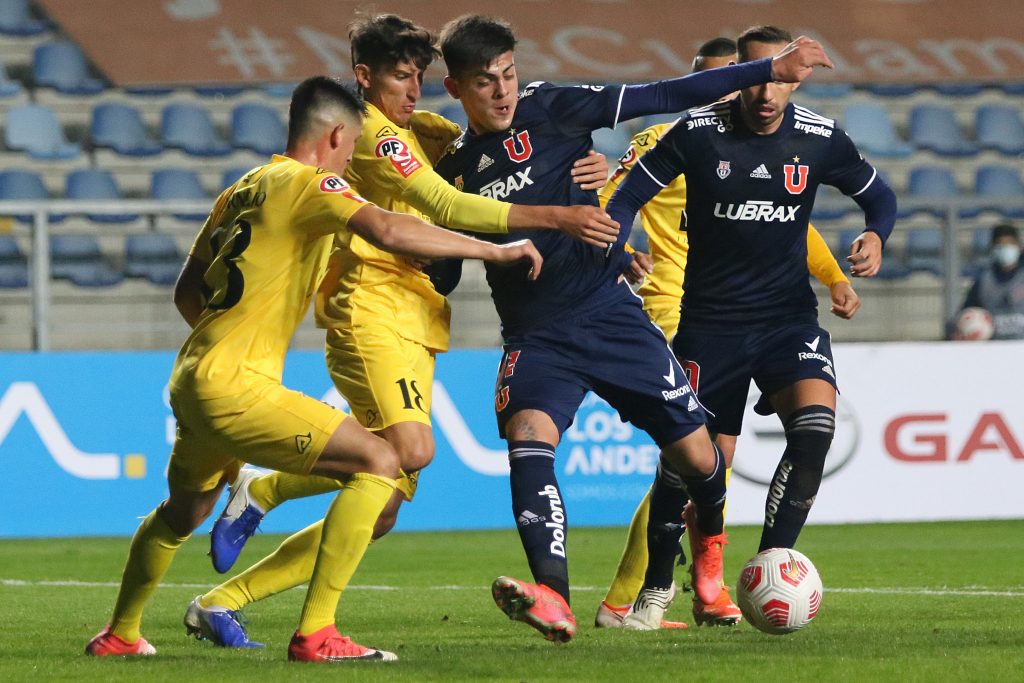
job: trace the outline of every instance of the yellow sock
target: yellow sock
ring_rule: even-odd
[[[630,525],[626,544],[619,562],[615,575],[604,600],[611,606],[632,605],[642,587],[647,566],[647,541],[646,536],[650,505],[650,491],[649,489],[635,511]]]
[[[249,486],[249,495],[252,501],[261,508],[264,512],[268,512],[285,501],[317,495],[338,490],[344,484],[335,479],[313,475],[303,475],[280,472],[273,472],[253,480]]]
[[[299,625],[300,634],[306,636],[335,623],[335,614],[341,594],[353,575],[367,548],[377,519],[396,488],[396,480],[363,473],[353,476],[337,495],[330,507],[324,520],[322,538]]]
[[[312,575],[323,528],[323,519],[287,538],[274,552],[242,573],[201,596],[199,604],[205,608],[216,605],[233,610],[238,610],[249,604],[309,581]]]
[[[179,537],[167,525],[155,509],[140,524],[132,540],[111,622],[111,632],[128,642],[136,642],[140,636],[140,625],[144,607],[169,567],[177,550],[190,536]]]

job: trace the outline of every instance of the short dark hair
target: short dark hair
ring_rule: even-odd
[[[441,31],[440,42],[441,51],[450,76],[457,78],[466,73],[484,68],[499,56],[514,49],[517,41],[510,25],[503,20],[479,15],[464,15],[448,22]]]
[[[323,109],[340,109],[344,115],[354,121],[361,121],[365,113],[365,105],[359,96],[337,79],[326,76],[315,76],[305,80],[298,85],[293,92],[289,109],[288,132],[288,145],[289,149],[313,128],[316,114]]]
[[[352,65],[365,64],[374,72],[392,68],[400,62],[407,61],[412,63],[422,70],[427,68],[439,54],[435,44],[435,36],[426,29],[394,14],[382,14],[382,15],[358,17],[349,27]]]
[[[737,46],[735,41],[726,37],[716,37],[702,44],[698,49],[693,61],[693,71],[697,72],[706,69],[704,64],[707,58],[715,58],[730,57],[735,55],[737,51]]]
[[[1018,230],[1014,225],[1007,223],[1002,223],[997,225],[992,229],[991,240],[990,244],[995,244],[1000,238],[1009,237],[1014,239],[1015,241],[1020,242],[1020,239]]]
[[[771,44],[782,43],[790,43],[793,39],[790,33],[786,30],[776,26],[766,25],[750,27],[740,35],[737,40],[737,51],[740,63],[748,61],[747,45],[752,42]]]

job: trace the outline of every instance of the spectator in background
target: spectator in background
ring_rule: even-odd
[[[990,313],[992,325],[991,339],[1024,339],[1024,268],[1021,264],[1021,240],[1017,228],[1010,224],[999,224],[993,228],[990,246],[992,264],[979,273],[966,297],[960,315],[964,316],[967,309],[979,308]]]

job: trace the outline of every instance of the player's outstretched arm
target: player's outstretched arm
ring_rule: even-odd
[[[173,299],[175,306],[183,318],[190,327],[194,327],[203,311],[206,304],[206,298],[203,293],[203,277],[210,264],[189,254],[175,284],[173,295]]]
[[[593,246],[604,247],[615,242],[619,234],[619,224],[613,220],[605,210],[599,207],[586,205],[564,206],[533,206],[516,204],[512,206],[509,215],[509,230],[528,230],[540,228],[557,229],[577,239]]]
[[[834,65],[819,42],[805,36],[801,36],[792,42],[781,52],[772,59],[772,72],[773,80],[785,82],[799,82],[810,76],[815,66],[821,66],[832,69]]]
[[[370,203],[357,210],[348,221],[348,227],[356,234],[381,249],[417,259],[440,259],[444,258],[477,259],[496,263],[513,264],[521,261],[530,265],[530,279],[535,279],[540,273],[543,259],[530,240],[523,240],[503,245],[498,245],[482,241],[428,224],[410,215],[386,211]]]

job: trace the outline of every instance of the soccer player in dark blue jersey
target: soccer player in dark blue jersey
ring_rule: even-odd
[[[786,447],[769,488],[760,548],[793,547],[815,499],[834,431],[837,381],[828,332],[818,325],[815,296],[810,288],[806,263],[807,227],[817,188],[823,183],[835,186],[856,201],[865,213],[866,230],[853,243],[849,260],[853,276],[874,276],[880,267],[883,244],[895,226],[896,196],[833,120],[788,102],[795,85],[772,82],[742,89],[739,97],[689,111],[633,168],[606,208],[622,226],[630,226],[637,210],[680,174],[685,174],[689,200],[681,229],[688,233],[689,249],[680,326],[672,345],[694,391],[709,413],[709,428],[731,461],[751,379],[763,393],[757,407],[763,414],[777,413],[785,429]],[[788,33],[774,26],[752,27],[737,39],[740,62],[751,63],[778,53],[791,40]],[[638,605],[647,589],[660,587],[646,581]]]
[[[631,260],[620,245],[607,249],[578,245],[538,233],[529,235],[545,259],[545,269],[536,282],[528,283],[521,269],[487,269],[487,277],[502,325],[505,351],[499,373],[495,399],[499,430],[509,447],[513,512],[536,584],[500,576],[491,588],[496,602],[510,618],[527,622],[552,640],[569,641],[577,626],[570,609],[566,554],[567,515],[553,467],[555,448],[586,393],[592,390],[609,402],[623,417],[647,432],[663,450],[652,496],[651,517],[664,521],[662,535],[668,538],[668,586],[659,599],[667,605],[671,591],[671,567],[678,541],[684,487],[693,500],[697,513],[696,531],[705,541],[695,559],[695,590],[709,602],[717,597],[721,585],[722,507],[725,493],[722,457],[709,438],[704,415],[662,333],[643,312],[639,300],[619,277]],[[596,194],[573,188],[569,174],[572,162],[591,146],[591,131],[643,115],[678,111],[739,89],[774,80],[799,81],[817,64],[830,64],[819,45],[804,38],[777,57],[647,85],[612,87],[558,87],[544,83],[530,84],[519,97],[514,58],[515,37],[506,23],[480,16],[466,16],[449,23],[442,32],[441,50],[450,75],[444,80],[448,92],[463,104],[470,126],[437,163],[436,171],[464,191],[526,204],[597,204]],[[654,559],[667,543],[651,542],[651,565],[664,569],[665,562]]]

